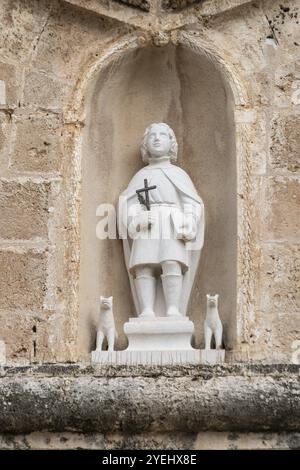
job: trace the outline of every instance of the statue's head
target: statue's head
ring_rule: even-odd
[[[108,310],[112,308],[113,302],[113,296],[107,297],[100,296],[100,305],[101,309],[106,310]]]
[[[207,301],[207,305],[210,307],[217,307],[218,305],[218,301],[219,295],[217,294],[211,295],[213,294],[208,294],[206,295]]]
[[[163,123],[154,123],[148,126],[144,134],[141,149],[142,158],[144,162],[148,162],[150,158],[158,158],[164,156],[169,156],[171,161],[177,161],[177,141],[174,132],[167,124]]]

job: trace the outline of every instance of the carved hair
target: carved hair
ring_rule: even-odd
[[[174,163],[177,159],[177,154],[178,146],[175,134],[174,132],[168,124],[164,123],[152,123],[152,124],[148,126],[144,134],[143,139],[141,146],[141,153],[143,162],[147,163],[149,160],[150,155],[149,154],[147,147],[147,139],[152,127],[157,125],[162,126],[166,129],[169,135],[169,137],[171,141],[171,146],[169,151],[168,156],[170,156],[170,161]]]

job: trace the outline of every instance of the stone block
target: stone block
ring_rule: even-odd
[[[284,2],[279,1],[267,0],[263,6],[263,12],[266,16],[270,27],[268,36],[273,38],[278,49],[277,54],[282,62],[289,57],[299,54],[299,2],[292,0],[288,0]]]
[[[291,172],[297,172],[300,168],[300,136],[299,132],[300,124],[300,114],[284,116],[277,115],[273,120],[271,126],[270,164],[271,169],[278,171],[287,170]]]
[[[48,204],[51,187],[50,183],[37,183],[30,181],[22,182],[2,179],[0,182],[0,238],[5,239],[23,239],[27,240],[36,237],[42,237],[46,238],[48,231],[47,227],[48,215]]]
[[[283,314],[286,312],[299,316],[300,308],[300,245],[285,245],[276,243],[264,245],[261,250],[261,260],[259,281],[260,289],[260,309],[263,315],[268,312],[279,312]],[[288,319],[286,326],[288,328]]]
[[[11,165],[14,170],[30,172],[45,172],[58,171],[61,163],[62,153],[60,139],[61,139],[62,127],[61,116],[52,113],[51,114],[27,116],[25,117],[20,116],[15,121],[16,130],[15,145],[11,157]]]
[[[262,177],[260,181],[260,192],[261,194],[258,206],[258,217],[260,229],[260,236],[263,241],[286,241],[291,243],[295,243],[299,242],[300,220],[300,181],[291,177],[278,176],[276,177]]]
[[[282,362],[295,363],[295,362],[300,363],[300,334],[299,336],[300,328],[300,318],[299,309],[289,312],[285,311],[273,317],[273,320],[271,325],[272,331],[272,340],[273,350],[276,351],[277,356],[281,357]],[[298,302],[300,297],[298,293]],[[298,291],[299,293],[299,286]]]
[[[8,364],[17,362],[30,361],[34,362],[43,359],[47,359],[45,352],[48,348],[48,335],[46,334],[48,325],[47,322],[47,314],[44,312],[40,313],[36,312],[32,312],[25,310],[12,310],[8,311],[4,310],[0,310],[0,322],[2,326],[1,331],[1,339],[5,340],[6,352],[6,360]]]
[[[0,263],[1,267],[0,274],[0,288],[1,308],[6,309],[27,309],[40,308],[43,306],[43,302],[46,289],[46,257],[45,253],[41,253],[30,250],[26,252],[19,251],[19,252],[8,249],[0,251]]]
[[[17,70],[15,65],[0,62],[0,107],[15,108],[18,104],[18,100],[20,92],[20,87],[21,77],[17,75]]]
[[[11,131],[11,124],[10,117],[4,112],[0,112],[0,166],[5,166],[6,169],[8,165],[9,144],[9,140]]]
[[[86,10],[83,12],[72,5],[68,5],[61,3],[60,8],[54,10],[40,38],[33,64],[35,68],[51,73],[57,77],[75,80],[81,75],[81,69],[82,63],[86,63],[86,58],[95,54],[99,55],[99,51],[105,46],[105,42],[110,40],[115,33],[113,29],[113,23],[104,18]]]
[[[0,21],[1,26],[0,35],[0,56],[2,60],[6,59],[17,63],[21,63],[26,61],[34,48],[35,42],[42,30],[52,4],[45,0],[28,0],[24,1],[16,0],[1,0]]]
[[[26,74],[25,79],[24,93],[23,106],[30,108],[41,108],[46,110],[57,111],[62,109],[67,100],[67,94],[70,89],[70,83],[65,80],[59,80],[43,72],[39,72],[29,69]]]
[[[203,366],[127,367],[113,366],[87,367],[76,365],[48,365],[5,369],[6,374],[1,378],[0,395],[0,424],[1,432],[17,434],[41,431],[63,432],[71,430],[89,435],[94,432],[115,435],[120,432],[129,435],[136,433],[152,433],[157,430],[169,436],[173,432],[192,433],[212,430],[238,432],[276,431],[295,432],[300,430],[299,383],[299,365],[260,365],[262,364]]]
[[[276,69],[275,76],[274,104],[279,107],[283,108],[287,108],[296,105],[296,106],[300,104],[300,59],[294,62],[290,60],[288,64],[282,64]]]

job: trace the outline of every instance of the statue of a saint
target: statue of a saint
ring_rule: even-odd
[[[138,315],[149,319],[156,316],[177,316],[185,315],[203,244],[204,232],[204,205],[190,178],[185,171],[173,164],[177,159],[177,142],[173,130],[165,123],[151,124],[145,132],[141,150],[143,161],[148,164],[134,175],[125,191],[121,194],[119,202],[119,231],[123,239],[125,261],[130,280],[133,297]]]

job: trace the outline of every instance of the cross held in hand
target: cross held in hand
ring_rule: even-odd
[[[143,188],[136,190],[136,191],[140,204],[145,205],[147,211],[151,211],[150,210],[149,191],[154,189],[158,186],[154,185],[149,187],[147,179],[144,179],[144,188]],[[140,193],[145,193],[145,197]]]

